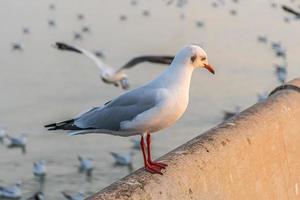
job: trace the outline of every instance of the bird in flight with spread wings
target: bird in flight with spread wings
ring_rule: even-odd
[[[60,42],[56,42],[54,46],[56,48],[59,50],[71,51],[76,53],[83,54],[92,60],[93,60],[99,69],[99,74],[102,81],[108,84],[112,84],[116,86],[121,86],[123,90],[124,89],[128,89],[130,87],[128,79],[128,77],[124,71],[126,69],[132,68],[133,67],[143,62],[147,62],[160,64],[164,64],[168,65],[171,64],[171,63],[174,58],[174,56],[165,56],[151,55],[147,55],[135,57],[130,60],[122,66],[118,68],[119,67],[113,67],[108,65],[99,57],[93,53],[89,51],[82,48],[76,46],[70,45]]]

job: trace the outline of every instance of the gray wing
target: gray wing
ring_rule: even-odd
[[[74,124],[78,127],[82,129],[101,129],[115,131],[120,131],[120,123],[124,121],[131,120],[140,114],[152,108],[157,104],[155,90],[147,89],[147,91],[143,88],[139,88],[141,89],[131,91],[122,95],[116,99],[112,101],[103,107],[92,110],[80,116],[79,118],[75,119]]]
[[[145,62],[155,63],[162,64],[171,64],[174,58],[174,56],[138,56],[140,57],[136,57],[127,62],[127,63],[118,69],[118,71],[122,70],[123,69],[127,69],[132,67],[140,63]]]

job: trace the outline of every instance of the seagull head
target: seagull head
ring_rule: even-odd
[[[192,66],[195,68],[199,68],[199,67],[207,69],[207,70],[213,74],[215,74],[215,72],[213,68],[208,62],[208,58],[206,52],[200,47],[196,45],[190,45],[179,51],[174,60],[179,60],[184,61],[184,64],[187,64]]]

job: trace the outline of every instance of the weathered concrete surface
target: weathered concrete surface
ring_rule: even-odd
[[[157,200],[166,199],[180,200],[189,199],[211,199],[215,200],[222,199],[235,200],[256,199],[278,199],[282,200],[291,199],[300,199],[300,92],[285,90],[276,93],[264,102],[254,105],[234,118],[221,124],[169,153],[159,159],[169,165],[163,176],[150,174],[141,169],[104,189],[88,199],[132,199],[136,200],[147,199]],[[300,79],[294,80],[289,84],[300,86]]]

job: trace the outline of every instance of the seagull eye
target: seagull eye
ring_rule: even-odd
[[[196,60],[197,56],[195,55],[191,57],[191,61],[194,62]]]
[[[201,60],[202,61],[206,60],[206,57],[202,57]]]

